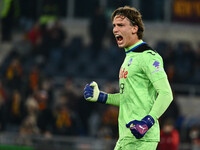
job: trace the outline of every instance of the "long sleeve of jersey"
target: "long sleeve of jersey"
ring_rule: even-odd
[[[157,95],[151,109],[150,110],[149,115],[151,115],[154,119],[158,119],[165,111],[168,107],[173,99],[171,88],[169,84],[167,76],[164,70],[162,57],[157,53],[152,53],[154,52],[149,53],[149,51],[146,51],[146,54],[144,51],[144,54],[141,60],[140,61],[141,67],[143,71],[147,76],[152,85],[155,90],[157,94]]]
[[[106,104],[111,104],[112,105],[119,106],[120,102],[120,93],[115,93],[117,94],[108,94],[108,98],[106,102]]]
[[[164,78],[154,82],[153,85],[155,88],[158,94],[158,95],[154,104],[149,114],[150,115],[155,119],[158,119],[165,111],[168,107],[172,101],[173,100],[173,96],[172,93],[171,88],[167,79],[168,78]]]

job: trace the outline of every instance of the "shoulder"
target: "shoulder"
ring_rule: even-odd
[[[141,62],[139,62],[142,68],[151,68],[153,71],[155,68],[159,68],[162,67],[162,69],[164,65],[163,64],[163,60],[161,56],[155,51],[151,50],[147,50],[145,51],[141,54],[140,61]]]
[[[142,59],[145,61],[155,60],[159,60],[163,61],[161,56],[155,51],[151,50],[147,50],[143,52],[142,55]]]

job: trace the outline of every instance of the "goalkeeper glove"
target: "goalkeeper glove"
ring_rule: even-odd
[[[126,125],[127,128],[130,128],[132,134],[138,139],[142,138],[150,128],[154,125],[155,121],[154,121],[153,117],[152,117],[149,115],[148,115],[145,117],[140,121],[136,120],[131,121],[127,124]]]
[[[107,100],[108,95],[106,95],[108,94],[101,91],[100,92],[97,84],[94,80],[93,82],[90,82],[92,83],[86,85],[84,89],[84,97],[87,101],[96,102],[102,103],[105,104]]]

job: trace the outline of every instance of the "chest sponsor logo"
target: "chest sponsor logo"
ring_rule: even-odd
[[[124,70],[126,69],[121,67],[119,75],[119,79],[123,78],[126,79],[128,74],[128,71]]]

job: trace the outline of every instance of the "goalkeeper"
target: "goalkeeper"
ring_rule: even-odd
[[[142,40],[143,37],[144,27],[140,12],[134,8],[127,6],[118,8],[114,11],[111,18],[113,26],[113,32],[119,48],[124,48],[126,56],[120,70],[119,77],[119,81],[120,93],[113,94],[109,94],[99,91],[97,83],[93,81],[89,84],[87,84],[84,90],[84,96],[87,101],[97,102],[119,106],[119,116],[118,120],[119,132],[119,138],[115,147],[115,150],[156,150],[160,137],[160,132],[158,120],[161,115],[163,114],[170,104],[173,98],[171,89],[165,72],[163,66],[163,61],[161,57],[158,53]]]

